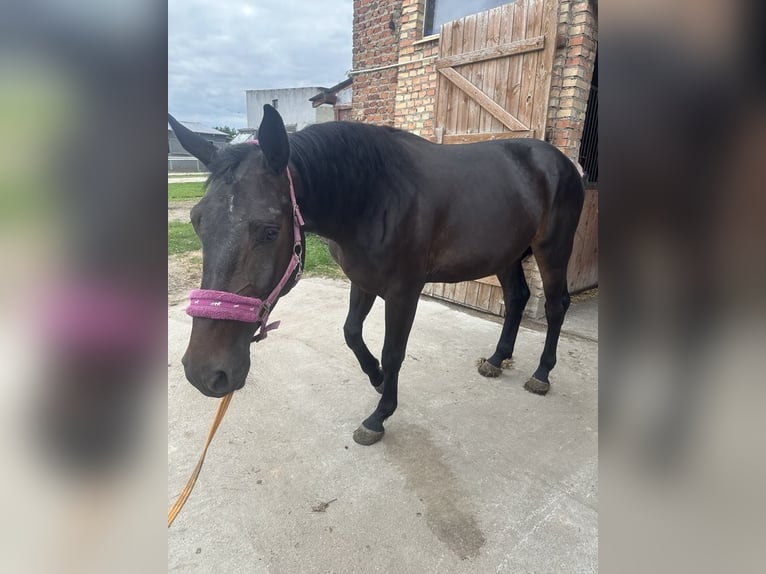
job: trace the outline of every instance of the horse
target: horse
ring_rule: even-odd
[[[301,266],[303,232],[311,232],[327,239],[331,254],[350,281],[349,309],[343,328],[345,341],[375,390],[381,395],[376,409],[354,432],[355,443],[369,446],[384,437],[384,422],[396,411],[399,374],[422,289],[427,282],[452,283],[496,275],[504,292],[505,316],[499,341],[493,354],[478,366],[483,376],[499,376],[503,361],[511,358],[523,312],[530,295],[521,262],[532,253],[536,258],[543,284],[547,332],[539,366],[523,387],[542,396],[548,392],[561,327],[571,300],[567,288],[567,268],[584,199],[583,181],[574,163],[558,149],[542,140],[509,138],[468,144],[440,145],[399,129],[356,122],[330,122],[312,125],[289,135],[277,110],[265,104],[257,142],[216,147],[168,116],[181,145],[210,170],[204,197],[191,209],[191,220],[203,249],[202,289],[230,295],[229,307],[239,307],[238,301],[264,303],[257,316],[246,319],[236,315],[194,315],[189,344],[182,361],[187,379],[206,396],[220,397],[243,387],[250,367],[250,341],[266,336],[268,311],[297,283]],[[377,296],[385,301],[385,337],[380,361],[368,350],[362,335],[363,324]]]

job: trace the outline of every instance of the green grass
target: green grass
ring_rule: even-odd
[[[306,274],[313,275],[336,278],[343,277],[343,273],[331,256],[324,240],[317,236],[310,234],[306,234],[306,247],[305,270]]]
[[[181,201],[201,198],[204,194],[204,182],[183,182],[179,183],[168,183],[168,201]]]
[[[168,255],[175,255],[197,250],[201,250],[201,244],[193,229],[191,223],[175,222],[168,222]]]
[[[305,274],[310,275],[336,278],[343,277],[343,272],[331,257],[325,241],[317,236],[310,234],[306,234],[306,243]],[[201,244],[193,229],[191,223],[177,222],[168,222],[168,255],[177,255],[201,249]]]

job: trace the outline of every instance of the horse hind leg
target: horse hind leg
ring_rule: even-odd
[[[378,361],[369,350],[362,337],[363,324],[374,303],[376,296],[368,293],[352,283],[350,294],[349,311],[344,326],[344,336],[348,347],[353,351],[364,373],[368,376],[373,387],[379,393],[383,393],[383,372]]]
[[[545,344],[538,368],[533,375],[525,384],[525,389],[533,393],[544,395],[550,390],[549,374],[556,364],[556,352],[562,324],[570,303],[567,282],[567,270],[582,209],[584,193],[581,177],[572,167],[571,163],[567,163],[568,173],[561,171],[562,178],[559,182],[551,209],[546,220],[547,224],[531,245],[541,276],[545,298],[545,311],[547,326]]]
[[[535,255],[541,275],[545,297],[545,312],[547,324],[547,330],[544,348],[538,368],[530,379],[525,383],[524,388],[530,392],[537,394],[544,395],[550,390],[550,384],[549,375],[556,363],[557,346],[563,321],[570,304],[570,298],[567,287],[567,268],[571,246],[571,242],[568,249],[536,249]]]
[[[503,272],[497,275],[503,290],[505,309],[505,316],[501,335],[494,354],[486,360],[480,360],[477,372],[486,377],[498,377],[502,372],[502,365],[504,361],[512,357],[513,352],[523,312],[530,297],[530,292],[524,275],[521,258]]]

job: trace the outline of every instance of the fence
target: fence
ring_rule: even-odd
[[[194,157],[188,156],[168,156],[168,172],[185,173],[197,172],[204,173],[208,172],[207,168],[198,160]]]

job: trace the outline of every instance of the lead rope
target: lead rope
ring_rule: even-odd
[[[201,470],[209,446],[225,414],[233,395],[233,392],[224,396],[220,401],[217,412],[209,430],[205,444],[198,461],[193,471],[186,484],[174,503],[168,511],[168,529],[170,527],[189,497],[193,489]]]

